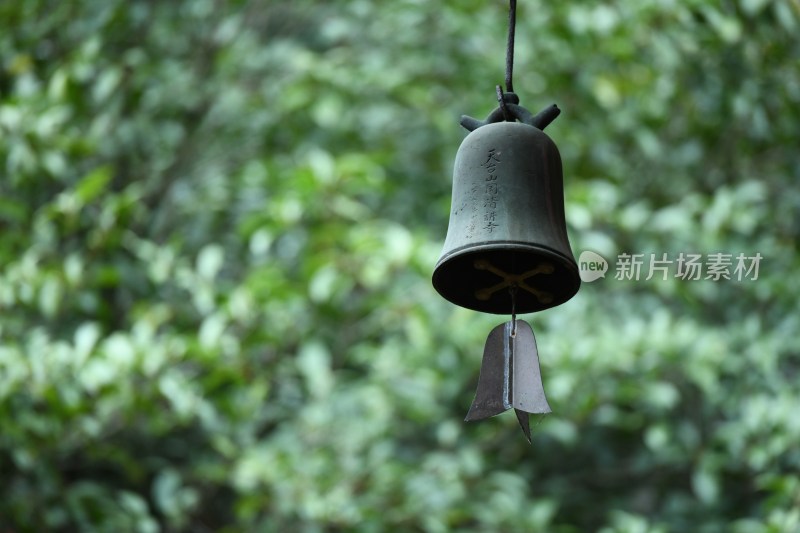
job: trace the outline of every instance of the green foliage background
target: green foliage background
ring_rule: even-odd
[[[510,414],[477,424],[461,423],[474,393],[485,335],[502,319],[456,308],[434,293],[429,278],[446,233],[453,156],[463,136],[458,115],[485,116],[494,106],[494,85],[502,81],[507,3],[500,1],[259,1],[29,0],[0,6],[0,531],[302,531],[692,532],[779,533],[800,531],[800,316],[797,311],[800,184],[800,4],[795,0],[622,0],[602,2],[519,0],[515,86],[523,104],[535,111],[555,101],[564,112],[548,129],[564,159],[568,227],[574,251],[593,250],[613,260],[619,253],[760,253],[763,257],[756,281],[615,281],[612,271],[562,307],[527,317],[537,332],[546,390],[555,413],[536,425],[533,446],[526,445]]]

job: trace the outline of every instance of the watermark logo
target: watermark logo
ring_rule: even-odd
[[[604,276],[608,269],[608,263],[603,257],[596,253],[591,251],[583,251],[579,258],[579,273],[580,277],[583,282],[592,282]]]
[[[655,277],[664,281],[671,278],[687,281],[709,280],[714,281],[730,280],[741,281],[754,281],[758,279],[762,255],[758,253],[750,255],[742,253],[736,255],[722,252],[706,254],[680,252],[677,256],[670,257],[667,253],[657,254],[638,254],[622,253],[617,256],[614,268],[616,280],[647,281]],[[607,261],[597,253],[585,250],[579,257],[579,274],[582,281],[591,282],[603,277],[609,268]]]

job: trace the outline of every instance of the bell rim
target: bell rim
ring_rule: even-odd
[[[510,248],[525,252],[532,250],[542,250],[553,254],[563,259],[565,264],[569,264],[577,275],[578,271],[577,263],[573,256],[569,256],[554,248],[538,244],[533,244],[529,242],[513,240],[488,240],[482,242],[466,244],[451,250],[441,256],[434,267],[434,278],[439,268],[445,261],[461,254],[482,251],[486,249],[495,249],[499,246],[506,246]]]
[[[486,241],[464,245],[456,249],[449,251],[438,260],[433,270],[432,277],[432,284],[435,290],[445,299],[458,306],[475,311],[491,314],[509,314],[505,311],[496,311],[488,310],[486,306],[465,305],[465,301],[457,302],[452,299],[444,292],[440,288],[441,283],[439,279],[442,274],[441,268],[449,261],[464,255],[478,254],[487,250],[497,250],[499,245],[510,251],[518,251],[528,255],[537,251],[544,252],[559,262],[562,267],[572,275],[570,277],[574,282],[553,305],[531,308],[523,306],[518,307],[517,313],[521,314],[534,313],[562,305],[574,297],[580,289],[581,281],[577,264],[574,258],[563,253],[553,248],[528,242],[508,240],[502,241]]]

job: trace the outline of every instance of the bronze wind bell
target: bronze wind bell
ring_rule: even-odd
[[[433,286],[446,299],[457,305],[481,312],[511,315],[512,320],[493,328],[486,341],[476,395],[466,417],[467,421],[489,418],[513,407],[527,439],[531,440],[528,413],[551,413],[543,388],[535,339],[529,323],[516,319],[516,314],[541,311],[564,303],[576,294],[580,285],[578,267],[572,254],[566,230],[561,159],[555,143],[542,130],[561,113],[554,104],[535,116],[521,106],[511,87],[515,4],[512,0],[509,21],[509,41],[505,92],[497,85],[498,106],[483,122],[464,115],[460,124],[470,131],[457,152],[454,168],[451,213],[444,247],[433,273]]]

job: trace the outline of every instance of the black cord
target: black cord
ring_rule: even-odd
[[[516,0],[510,0],[509,14],[507,47],[506,62],[506,71],[505,80],[506,92],[514,92],[512,80],[513,74],[514,48],[515,35],[516,13]]]
[[[514,117],[512,117],[507,107],[503,91],[501,85],[496,85],[496,94],[499,105],[499,107],[502,111],[503,117],[505,121],[515,121]]]

